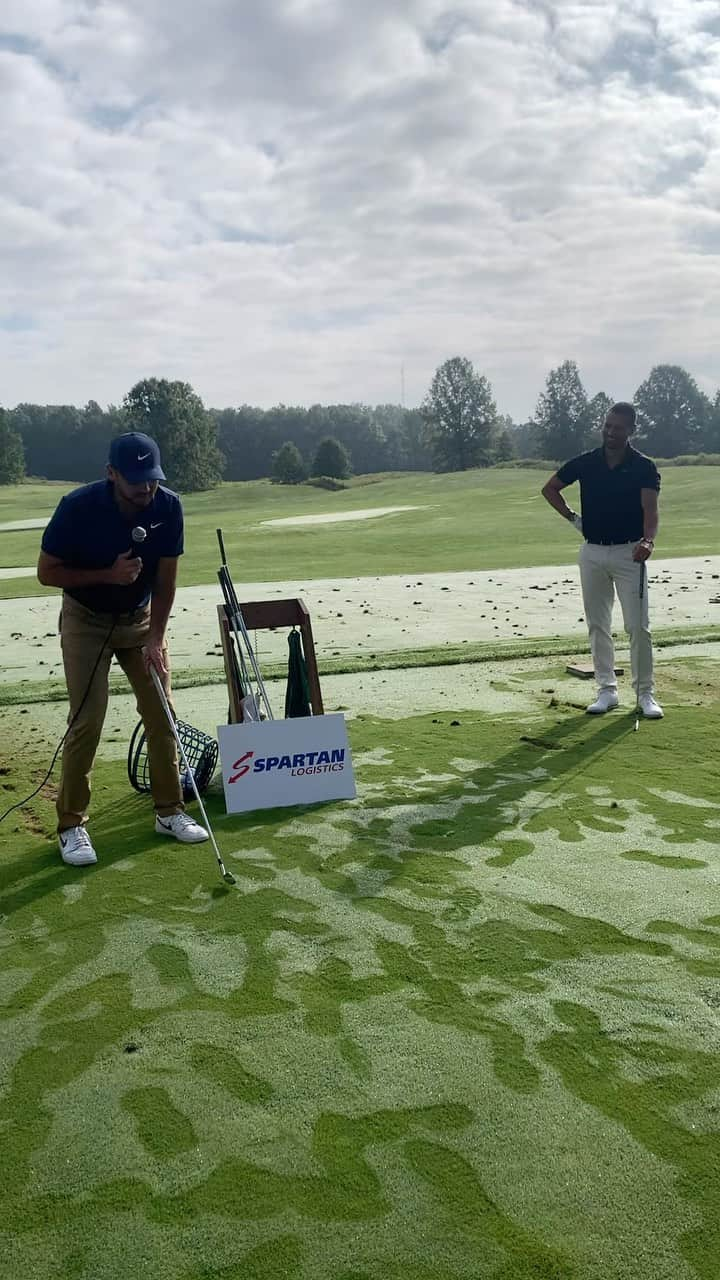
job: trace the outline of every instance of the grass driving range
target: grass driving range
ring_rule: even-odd
[[[329,676],[324,681],[327,708],[346,707],[360,790],[353,804],[227,818],[218,789],[207,803],[224,856],[240,888],[225,890],[207,846],[188,848],[154,838],[147,803],[129,790],[123,760],[134,716],[130,698],[113,696],[95,784],[91,829],[101,862],[82,873],[63,866],[53,843],[52,789],[0,826],[0,1129],[4,1191],[0,1230],[1,1274],[19,1278],[216,1280],[716,1280],[720,1267],[720,800],[717,763],[718,643],[660,650],[657,685],[668,715],[634,734],[628,678],[622,680],[624,710],[597,721],[582,714],[589,687],[567,677],[562,652],[534,659]],[[463,476],[388,478],[339,493],[233,485],[189,500],[183,584],[213,584],[217,562],[213,530],[222,523],[235,577],[257,581],[570,564],[577,547],[537,496],[543,473],[512,470]],[[36,669],[23,704],[0,695],[1,793],[10,804],[40,780],[62,729],[63,704],[45,701],[47,672]],[[660,555],[711,557],[716,553],[713,468],[666,469]],[[27,486],[0,494],[0,524],[50,512],[62,487]],[[221,684],[177,692],[179,714],[209,731],[225,717]],[[421,509],[336,525],[263,526],[269,519],[395,505]],[[0,532],[0,566],[33,565],[39,531]],[[25,627],[37,587],[25,578],[1,582],[5,615]],[[717,582],[700,581],[710,633]]]
[[[223,527],[231,567],[239,581],[363,576],[566,564],[575,553],[567,528],[548,511],[540,493],[546,472],[510,468],[443,475],[415,473],[357,478],[348,489],[332,493],[304,485],[295,487],[275,486],[268,481],[223,485],[209,493],[191,495],[185,500],[188,552],[181,568],[184,586],[216,582],[218,563],[216,527]],[[690,556],[717,551],[717,467],[671,467],[663,473],[661,554],[665,556]],[[49,516],[62,495],[74,486],[29,484],[0,492],[0,525]],[[0,527],[0,568],[35,566],[40,530],[3,531]],[[267,525],[265,521],[390,507],[415,508],[383,518],[291,527]],[[46,593],[31,576],[0,582],[0,598]]]

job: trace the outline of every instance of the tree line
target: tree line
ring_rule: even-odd
[[[627,394],[615,396],[600,392],[591,397],[585,391],[576,362],[568,360],[549,373],[532,419],[519,425],[499,416],[489,383],[465,358],[457,357],[447,361],[436,371],[422,409],[428,427],[436,469],[462,470],[470,466],[484,466],[510,459],[543,459],[556,463],[597,445],[606,414],[616,400],[628,400]],[[720,390],[712,401],[698,386],[694,378],[679,365],[656,365],[631,398],[637,413],[636,443],[641,450],[659,458],[720,452]]]
[[[209,488],[221,481],[249,480],[274,476],[283,446],[292,445],[299,455],[298,479],[326,473],[315,468],[330,466],[333,474],[432,469],[432,455],[426,433],[426,423],[420,411],[394,405],[366,406],[361,404],[297,407],[281,405],[266,410],[247,405],[208,411],[189,383],[150,378],[135,385],[120,405],[102,409],[94,400],[82,407],[24,403],[0,413],[0,484],[16,483],[26,475],[51,480],[91,481],[104,473],[111,438],[122,431],[142,430],[159,442],[169,483],[184,493]],[[334,443],[329,453],[319,447],[330,438]],[[289,454],[285,448],[279,466]]]
[[[562,460],[594,445],[613,397],[603,391],[591,397],[585,391],[576,362],[568,360],[550,372],[532,418],[520,424],[498,411],[489,380],[462,356],[447,359],[436,371],[421,407],[351,404],[207,409],[188,382],[145,379],[130,390],[121,405],[103,409],[93,400],[83,406],[21,404],[0,413],[0,484],[16,483],[26,475],[56,480],[87,482],[103,474],[111,438],[120,431],[143,430],[159,441],[170,485],[184,492],[211,488],[221,480],[248,480],[269,477],[281,483],[300,483],[309,478],[392,471],[461,470],[523,459]],[[637,445],[646,452],[660,458],[720,452],[720,391],[712,401],[682,366],[660,365],[654,368],[632,396],[638,415]]]

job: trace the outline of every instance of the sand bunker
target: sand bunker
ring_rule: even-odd
[[[0,532],[7,532],[38,529],[44,529],[47,525],[50,519],[50,513],[46,517],[14,521],[4,522],[0,523]]]
[[[349,512],[318,514],[311,514],[302,516],[278,518],[259,522],[264,526],[284,527],[328,524],[369,519],[414,510],[425,509],[425,506],[403,506],[357,509]]]
[[[18,578],[34,577],[36,573],[35,565],[30,567],[0,568],[0,580],[6,580]]]

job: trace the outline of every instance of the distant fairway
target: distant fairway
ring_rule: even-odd
[[[187,549],[180,572],[183,586],[213,582],[219,564],[215,528],[222,525],[234,575],[241,581],[270,581],[301,577],[341,577],[564,564],[575,558],[578,541],[569,528],[547,507],[539,493],[545,473],[539,470],[507,469],[435,475],[415,473],[356,478],[349,489],[333,493],[306,486],[276,486],[267,481],[221,485],[219,489],[186,497]],[[717,553],[717,507],[720,470],[712,467],[665,468],[658,553],[662,557]],[[0,523],[49,516],[61,495],[73,485],[34,484],[0,489]],[[37,560],[40,531],[0,531],[0,568],[32,567]],[[416,507],[372,519],[290,527],[267,527],[263,521],[382,507]],[[0,581],[0,597],[47,594],[32,577]],[[570,501],[579,507],[579,492],[569,490]]]

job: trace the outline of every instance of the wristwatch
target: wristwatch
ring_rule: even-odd
[[[654,541],[646,537],[642,537],[639,544],[652,548],[654,548]]]

